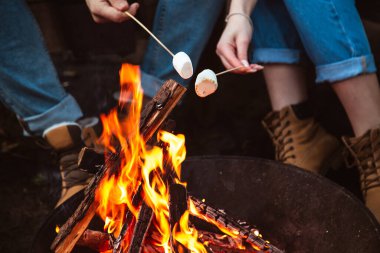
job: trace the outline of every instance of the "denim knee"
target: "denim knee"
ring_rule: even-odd
[[[253,14],[253,18],[256,22],[253,40],[254,47],[253,60],[262,63],[282,63],[291,64],[300,62],[303,55],[307,55],[316,67],[317,82],[335,82],[366,73],[372,73],[376,71],[375,64],[365,32],[353,0],[328,0],[324,1],[318,0],[301,1],[297,0],[259,0],[257,8]]]
[[[196,69],[202,52],[211,35],[211,33],[225,4],[225,1],[217,0],[210,0],[206,1],[200,0],[159,0],[153,25],[153,32],[174,54],[183,51],[189,55],[192,61],[194,69]],[[157,88],[157,82],[161,82],[161,80],[173,79],[186,86],[190,80],[184,80],[177,74],[172,65],[172,57],[156,43],[157,42],[150,38],[142,65],[143,76],[142,85],[145,92],[152,96]],[[145,81],[152,81],[152,84]]]

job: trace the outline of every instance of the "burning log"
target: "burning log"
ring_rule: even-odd
[[[151,223],[153,216],[153,210],[145,203],[143,203],[140,210],[138,219],[133,233],[133,237],[129,248],[129,253],[138,253],[142,252],[142,250],[143,242],[147,234],[148,229]]]
[[[95,174],[104,163],[104,154],[100,154],[95,151],[94,149],[85,147],[80,151],[78,158],[78,167],[84,170]]]
[[[112,244],[110,240],[110,236],[107,234],[99,231],[95,231],[87,229],[82,235],[78,241],[76,245],[86,247],[99,252],[103,252],[112,249]]]
[[[250,247],[242,249],[243,248],[239,248],[240,245],[235,240],[228,236],[214,233],[205,231],[199,231],[199,237],[201,242],[207,245],[209,251],[216,253],[222,253],[226,252],[231,253],[243,253],[247,252],[258,253],[258,251],[251,248]]]
[[[215,225],[224,232],[226,232],[242,240],[243,242],[248,244],[256,250],[260,252],[277,253],[282,253],[283,251],[272,245],[267,241],[263,239],[261,235],[257,229],[251,226],[246,222],[242,221],[237,221],[232,218],[226,214],[223,210],[218,210],[191,196],[190,195],[189,200],[193,206],[193,208],[190,208],[191,214],[199,218],[211,223]]]
[[[119,154],[112,154],[107,158],[109,162],[105,163],[112,165],[102,167],[100,171],[96,175],[85,191],[85,198],[74,213],[61,228],[57,236],[50,247],[55,253],[66,253],[71,252],[74,247],[88,226],[95,214],[100,204],[95,199],[96,190],[99,184],[107,174],[107,171],[112,171],[117,169]],[[177,104],[187,89],[172,80],[168,80],[162,87],[156,95],[145,107],[141,114],[140,127],[140,131],[143,138],[146,142],[150,139]]]

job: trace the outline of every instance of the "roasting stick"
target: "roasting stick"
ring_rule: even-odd
[[[195,86],[195,90],[196,94],[200,97],[205,97],[212,94],[213,93],[218,89],[218,84],[217,77],[224,74],[228,73],[232,71],[240,69],[247,66],[242,65],[242,66],[235,67],[215,74],[215,72],[209,69],[206,69],[199,73],[196,79]],[[254,71],[255,72],[264,68],[260,65],[256,65]]]
[[[132,19],[139,25],[154,39],[155,39],[158,44],[164,49],[173,57],[173,61],[172,62],[175,69],[182,78],[187,79],[193,76],[193,68],[191,60],[189,56],[184,52],[179,52],[175,54],[161,41],[143,24],[134,16],[130,13],[127,11],[123,12]]]
[[[217,76],[219,76],[230,72],[241,68],[246,67],[242,65],[242,66],[237,67],[225,70],[216,74],[215,73],[215,72],[209,69],[206,69],[199,73],[196,79],[195,86],[195,90],[196,94],[200,97],[205,97],[213,93],[217,90],[218,86]]]
[[[147,27],[138,20],[135,16],[131,14],[127,11],[123,12],[127,15],[143,28],[148,34],[156,40],[159,45],[163,48],[173,57],[175,56],[173,52],[164,45],[164,43],[159,40]]]
[[[230,72],[241,68],[246,67],[242,65],[242,66],[237,67],[229,69],[226,70],[215,74],[217,76],[219,76]]]

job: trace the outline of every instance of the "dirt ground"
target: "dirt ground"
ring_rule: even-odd
[[[253,75],[247,76],[226,75],[220,81],[220,87],[217,93],[205,99],[199,99],[191,86],[184,100],[171,116],[177,123],[177,133],[185,133],[188,156],[207,155],[234,155],[273,158],[273,151],[269,138],[259,123],[266,113],[271,110],[262,74]],[[1,219],[0,234],[0,252],[27,252],[35,233],[53,207],[59,192],[59,175],[53,152],[45,147],[38,139],[24,136],[13,114],[1,106],[0,111],[0,215]],[[86,115],[91,116],[105,112],[115,104],[111,94],[118,89],[118,70],[121,62],[100,54],[84,55],[75,55],[65,53],[52,55],[65,88],[76,97]],[[310,94],[317,119],[332,133],[337,136],[352,134],[343,109],[328,85],[315,86],[313,82],[314,74],[310,70]],[[350,190],[359,197],[359,189],[356,170],[343,167],[341,169],[329,172],[327,177]],[[212,66],[217,70],[222,68],[215,55],[214,50],[217,36],[214,36],[204,53],[199,69]]]

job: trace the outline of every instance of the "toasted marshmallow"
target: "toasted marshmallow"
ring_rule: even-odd
[[[178,73],[183,79],[189,79],[193,74],[193,68],[192,63],[190,58],[187,54],[183,52],[178,52],[173,58],[173,62],[172,62],[175,69]]]
[[[195,86],[195,90],[196,94],[200,97],[205,97],[213,93],[217,90],[218,86],[216,73],[209,69],[206,69],[199,73],[196,79]]]

